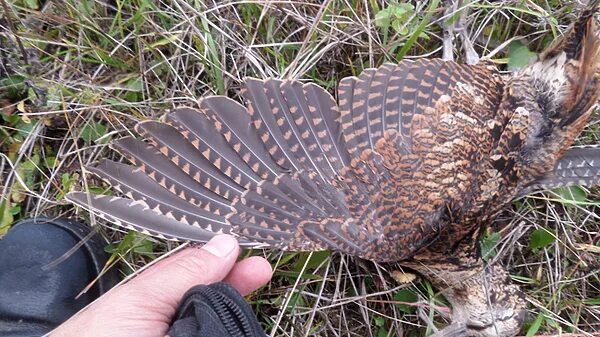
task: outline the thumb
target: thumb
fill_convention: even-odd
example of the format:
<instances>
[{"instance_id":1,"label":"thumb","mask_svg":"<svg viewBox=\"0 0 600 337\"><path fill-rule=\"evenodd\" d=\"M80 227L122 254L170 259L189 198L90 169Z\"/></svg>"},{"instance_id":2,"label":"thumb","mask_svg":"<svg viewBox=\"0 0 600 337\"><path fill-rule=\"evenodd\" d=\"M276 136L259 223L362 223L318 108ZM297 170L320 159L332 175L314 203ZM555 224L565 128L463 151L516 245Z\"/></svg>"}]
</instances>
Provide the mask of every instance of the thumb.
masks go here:
<instances>
[{"instance_id":1,"label":"thumb","mask_svg":"<svg viewBox=\"0 0 600 337\"><path fill-rule=\"evenodd\" d=\"M53 331L52 336L164 336L180 300L188 289L199 284L209 284L223 280L235 264L239 251L239 245L233 237L226 235L221 235L215 237L201 248L188 248L154 265L129 282L110 291L96 302Z\"/></svg>"},{"instance_id":2,"label":"thumb","mask_svg":"<svg viewBox=\"0 0 600 337\"><path fill-rule=\"evenodd\" d=\"M157 304L162 304L175 308L187 290L198 284L210 284L223 280L234 266L239 253L239 246L234 237L227 235L219 235L212 239L201 248L188 248L160 262L126 284L122 287L124 292L134 289L145 293L146 301L151 301Z\"/></svg>"}]
</instances>

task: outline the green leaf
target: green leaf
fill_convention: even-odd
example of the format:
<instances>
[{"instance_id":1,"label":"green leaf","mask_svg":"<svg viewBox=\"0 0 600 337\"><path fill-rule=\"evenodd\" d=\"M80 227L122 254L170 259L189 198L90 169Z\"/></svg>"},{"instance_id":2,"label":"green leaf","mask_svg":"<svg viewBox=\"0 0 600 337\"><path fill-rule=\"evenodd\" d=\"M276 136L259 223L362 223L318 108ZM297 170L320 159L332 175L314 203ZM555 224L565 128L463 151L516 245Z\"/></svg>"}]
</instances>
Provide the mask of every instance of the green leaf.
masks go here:
<instances>
[{"instance_id":1,"label":"green leaf","mask_svg":"<svg viewBox=\"0 0 600 337\"><path fill-rule=\"evenodd\" d=\"M3 120L8 124L6 125L15 126L21 121L21 117L20 116L16 114L12 115L7 115L3 113L1 115ZM4 110L0 110L1 113Z\"/></svg>"},{"instance_id":2,"label":"green leaf","mask_svg":"<svg viewBox=\"0 0 600 337\"><path fill-rule=\"evenodd\" d=\"M48 168L52 168L55 166L56 162L56 157L54 156L48 156L43 158L44 162L44 165Z\"/></svg>"},{"instance_id":3,"label":"green leaf","mask_svg":"<svg viewBox=\"0 0 600 337\"><path fill-rule=\"evenodd\" d=\"M532 232L530 238L529 247L532 251L536 252L541 249L555 242L556 240L556 233L551 230L547 228L541 228Z\"/></svg>"},{"instance_id":4,"label":"green leaf","mask_svg":"<svg viewBox=\"0 0 600 337\"><path fill-rule=\"evenodd\" d=\"M600 305L600 298L590 298L588 299L584 299L583 302L584 304L589 305L593 305L595 306Z\"/></svg>"},{"instance_id":5,"label":"green leaf","mask_svg":"<svg viewBox=\"0 0 600 337\"><path fill-rule=\"evenodd\" d=\"M414 12L414 7L412 4L408 3L398 3L400 4L395 4L392 8L394 16L397 18L407 18L413 14Z\"/></svg>"},{"instance_id":6,"label":"green leaf","mask_svg":"<svg viewBox=\"0 0 600 337\"><path fill-rule=\"evenodd\" d=\"M99 58L97 59L91 59L83 58L90 61L91 62L97 62L99 61L104 64L107 65L117 68L125 70L128 70L129 66L127 64L115 57L113 57L108 53L100 48L94 48L95 54L93 54Z\"/></svg>"},{"instance_id":7,"label":"green leaf","mask_svg":"<svg viewBox=\"0 0 600 337\"><path fill-rule=\"evenodd\" d=\"M92 142L96 143L99 138L105 135L106 131L106 127L102 124L98 122L91 122L84 126L80 134L80 138L84 140L86 143L91 144Z\"/></svg>"},{"instance_id":8,"label":"green leaf","mask_svg":"<svg viewBox=\"0 0 600 337\"><path fill-rule=\"evenodd\" d=\"M279 261L278 264L281 268L281 266L285 266L287 264L298 255L301 253L293 252L285 252Z\"/></svg>"},{"instance_id":9,"label":"green leaf","mask_svg":"<svg viewBox=\"0 0 600 337\"><path fill-rule=\"evenodd\" d=\"M16 205L9 208L9 210L10 214L14 216L19 214L21 211L21 207L18 205Z\"/></svg>"},{"instance_id":10,"label":"green leaf","mask_svg":"<svg viewBox=\"0 0 600 337\"><path fill-rule=\"evenodd\" d=\"M131 91L140 92L143 90L143 85L141 77L134 77L126 82L126 88Z\"/></svg>"},{"instance_id":11,"label":"green leaf","mask_svg":"<svg viewBox=\"0 0 600 337\"><path fill-rule=\"evenodd\" d=\"M384 9L376 13L375 18L375 24L377 27L384 28L384 29L389 27L390 25L391 17L391 13L388 9Z\"/></svg>"},{"instance_id":12,"label":"green leaf","mask_svg":"<svg viewBox=\"0 0 600 337\"><path fill-rule=\"evenodd\" d=\"M157 47L167 45L173 43L171 42L177 41L178 37L177 35L170 35L169 37L163 38L144 47L144 51L146 51L154 49Z\"/></svg>"},{"instance_id":13,"label":"green leaf","mask_svg":"<svg viewBox=\"0 0 600 337\"><path fill-rule=\"evenodd\" d=\"M407 35L409 32L407 25L405 25L402 21L398 20L394 20L392 23L392 28L397 32L402 35Z\"/></svg>"},{"instance_id":14,"label":"green leaf","mask_svg":"<svg viewBox=\"0 0 600 337\"><path fill-rule=\"evenodd\" d=\"M103 187L90 185L89 187L88 185L88 192L93 194L97 194L112 195L110 196L114 195L114 193L112 189L107 189Z\"/></svg>"},{"instance_id":15,"label":"green leaf","mask_svg":"<svg viewBox=\"0 0 600 337\"><path fill-rule=\"evenodd\" d=\"M153 256L153 246L152 241L148 240L147 236L138 232L134 231L129 231L117 245L111 244L106 246L104 250L108 253L113 254L123 255L129 252L134 252L139 254Z\"/></svg>"},{"instance_id":16,"label":"green leaf","mask_svg":"<svg viewBox=\"0 0 600 337\"><path fill-rule=\"evenodd\" d=\"M113 244L110 244L105 247L105 252L112 254L125 254L131 247L135 238L135 234L132 230L125 235L117 245Z\"/></svg>"},{"instance_id":17,"label":"green leaf","mask_svg":"<svg viewBox=\"0 0 600 337\"><path fill-rule=\"evenodd\" d=\"M585 202L588 200L587 196L587 192L579 186L570 186L568 187L563 187L554 189L554 192L558 194L563 200L570 202L580 203Z\"/></svg>"},{"instance_id":18,"label":"green leaf","mask_svg":"<svg viewBox=\"0 0 600 337\"><path fill-rule=\"evenodd\" d=\"M512 71L517 70L529 64L532 60L536 58L537 54L532 52L520 41L514 41L509 44L508 50L508 70Z\"/></svg>"},{"instance_id":19,"label":"green leaf","mask_svg":"<svg viewBox=\"0 0 600 337\"><path fill-rule=\"evenodd\" d=\"M19 174L24 178L26 186L32 189L35 182L35 176L39 169L40 158L38 154L35 154L28 159L29 160L24 161L19 165L17 169Z\"/></svg>"},{"instance_id":20,"label":"green leaf","mask_svg":"<svg viewBox=\"0 0 600 337\"><path fill-rule=\"evenodd\" d=\"M502 237L499 232L493 232L481 238L481 253L483 260L487 261L497 255L497 251L496 247L498 243Z\"/></svg>"},{"instance_id":21,"label":"green leaf","mask_svg":"<svg viewBox=\"0 0 600 337\"><path fill-rule=\"evenodd\" d=\"M16 75L10 75L0 79L0 97L8 98L14 101L18 101L23 99L26 97L27 87L25 83L26 78L22 76Z\"/></svg>"},{"instance_id":22,"label":"green leaf","mask_svg":"<svg viewBox=\"0 0 600 337\"><path fill-rule=\"evenodd\" d=\"M326 250L322 251L312 252L312 256L310 252L300 253L299 259L295 262L293 270L297 272L300 272L306 263L305 272L309 272L313 270L322 264L325 259L329 257L330 252ZM310 260L307 261L310 255Z\"/></svg>"},{"instance_id":23,"label":"green leaf","mask_svg":"<svg viewBox=\"0 0 600 337\"><path fill-rule=\"evenodd\" d=\"M388 7L376 13L375 18L375 25L385 30L391 26L394 30L402 35L408 34L409 30L409 21L414 13L414 5L407 3L391 3Z\"/></svg>"},{"instance_id":24,"label":"green leaf","mask_svg":"<svg viewBox=\"0 0 600 337\"><path fill-rule=\"evenodd\" d=\"M148 238L143 238L141 242L139 242L135 247L134 245L133 251L138 254L147 255L148 255L152 256L154 252L153 248L154 248L153 242L147 239Z\"/></svg>"},{"instance_id":25,"label":"green leaf","mask_svg":"<svg viewBox=\"0 0 600 337\"><path fill-rule=\"evenodd\" d=\"M376 337L387 337L389 334L388 330L385 328L386 322L385 318L381 316L375 315L373 318L373 323L377 328L378 326Z\"/></svg>"},{"instance_id":26,"label":"green leaf","mask_svg":"<svg viewBox=\"0 0 600 337\"><path fill-rule=\"evenodd\" d=\"M406 313L412 313L416 310L415 306L410 305L406 303L415 303L418 298L416 294L412 291L408 289L400 289L394 296L394 300L400 302L405 302L403 303L396 303L397 308L402 311Z\"/></svg>"},{"instance_id":27,"label":"green leaf","mask_svg":"<svg viewBox=\"0 0 600 337\"><path fill-rule=\"evenodd\" d=\"M379 329L377 333L377 337L388 337L389 335L389 334L388 330L383 327L379 328Z\"/></svg>"},{"instance_id":28,"label":"green leaf","mask_svg":"<svg viewBox=\"0 0 600 337\"><path fill-rule=\"evenodd\" d=\"M10 204L8 200L8 198L3 198L0 202L0 236L4 235L7 232L14 220L13 214L11 213L11 209Z\"/></svg>"},{"instance_id":29,"label":"green leaf","mask_svg":"<svg viewBox=\"0 0 600 337\"><path fill-rule=\"evenodd\" d=\"M61 176L61 181L62 189L61 193L64 193L61 197L65 194L71 191L72 188L79 178L78 174L71 175L71 174L64 172Z\"/></svg>"},{"instance_id":30,"label":"green leaf","mask_svg":"<svg viewBox=\"0 0 600 337\"><path fill-rule=\"evenodd\" d=\"M539 313L537 317L533 323L532 323L527 332L526 337L531 337L535 335L540 328L542 323L543 323L545 316L544 317L543 313Z\"/></svg>"},{"instance_id":31,"label":"green leaf","mask_svg":"<svg viewBox=\"0 0 600 337\"><path fill-rule=\"evenodd\" d=\"M409 39L405 43L397 54L396 57L397 60L403 59L406 54L416 41L424 30L427 25L430 21L432 17L440 2L440 0L432 0L429 5L425 12L426 13L419 24L417 25Z\"/></svg>"},{"instance_id":32,"label":"green leaf","mask_svg":"<svg viewBox=\"0 0 600 337\"><path fill-rule=\"evenodd\" d=\"M301 274L299 272L293 271L278 270L274 273L278 276L287 277L292 281L294 281L299 278L303 280L322 280L322 276L316 275L311 273L307 273Z\"/></svg>"},{"instance_id":33,"label":"green leaf","mask_svg":"<svg viewBox=\"0 0 600 337\"><path fill-rule=\"evenodd\" d=\"M37 125L38 121L34 121L29 123L25 122L21 117L18 118L20 118L18 123L16 124L15 128L18 130L14 138L21 141L25 139L35 127Z\"/></svg>"},{"instance_id":34,"label":"green leaf","mask_svg":"<svg viewBox=\"0 0 600 337\"><path fill-rule=\"evenodd\" d=\"M287 307L286 306L286 311L293 312L296 307L304 307L306 306L305 301L300 291L293 293Z\"/></svg>"},{"instance_id":35,"label":"green leaf","mask_svg":"<svg viewBox=\"0 0 600 337\"><path fill-rule=\"evenodd\" d=\"M24 1L27 7L31 9L37 10L39 7L38 1L36 0L26 0Z\"/></svg>"}]
</instances>

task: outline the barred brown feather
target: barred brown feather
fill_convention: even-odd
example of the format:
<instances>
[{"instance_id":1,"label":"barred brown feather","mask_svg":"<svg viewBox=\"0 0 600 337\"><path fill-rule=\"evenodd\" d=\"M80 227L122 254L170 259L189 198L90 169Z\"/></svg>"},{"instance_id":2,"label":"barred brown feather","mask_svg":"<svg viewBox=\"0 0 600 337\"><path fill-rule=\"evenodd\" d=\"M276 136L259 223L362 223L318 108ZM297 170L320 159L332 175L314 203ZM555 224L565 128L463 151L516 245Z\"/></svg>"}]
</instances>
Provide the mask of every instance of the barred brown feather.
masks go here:
<instances>
[{"instance_id":1,"label":"barred brown feather","mask_svg":"<svg viewBox=\"0 0 600 337\"><path fill-rule=\"evenodd\" d=\"M132 166L107 160L103 160L97 165L89 168L90 172L94 173L105 180L110 184L118 191L131 199L142 201L151 209L164 215L186 224L207 229L214 232L221 232L228 231L228 226L224 217L208 211L194 205L163 188L145 174Z\"/></svg>"},{"instance_id":2,"label":"barred brown feather","mask_svg":"<svg viewBox=\"0 0 600 337\"><path fill-rule=\"evenodd\" d=\"M181 108L166 115L164 122L141 122L136 129L146 142L126 138L113 143L139 169L103 164L91 170L122 187L125 194L174 219L183 219L184 212L197 223L206 218L224 231L233 233L249 241L265 242L280 248L297 250L336 249L377 261L402 261L426 251L447 255L464 239L492 220L500 209L525 191L576 182L597 183L596 151L564 153L582 128L598 95L598 81L589 74L598 70L597 53L589 51L599 43L595 24L588 14L575 26L581 39L579 44L558 44L537 62L514 74L503 75L491 64L465 65L437 60L403 61L396 65L387 63L376 69L367 69L360 76L343 79L337 88L338 104L327 91L313 84L303 84L297 81L247 79L242 91L247 107L221 96L206 97L199 102L200 110ZM578 160L593 165L587 170L562 170L561 157L564 162ZM160 193L141 188L145 181L165 190ZM101 212L110 213L109 203L94 202ZM566 97L570 89L584 94ZM194 214L189 207L200 207L202 211ZM586 79L587 83L573 82L574 78ZM143 172L148 179L138 177Z\"/></svg>"},{"instance_id":3,"label":"barred brown feather","mask_svg":"<svg viewBox=\"0 0 600 337\"><path fill-rule=\"evenodd\" d=\"M244 160L237 155L223 136L216 131L213 121L208 118L205 114L199 111L185 108L186 109L178 109L166 116L166 122L174 127L210 162L218 169L237 183L243 187L256 185L260 179Z\"/></svg>"},{"instance_id":4,"label":"barred brown feather","mask_svg":"<svg viewBox=\"0 0 600 337\"><path fill-rule=\"evenodd\" d=\"M135 230L146 234L168 239L177 239L197 241L206 241L219 232L193 226L162 215L154 211L142 201L136 201L125 198L102 195L96 195L80 192L71 192L69 195L69 200L76 204L89 209L94 213L110 222L125 228Z\"/></svg>"},{"instance_id":5,"label":"barred brown feather","mask_svg":"<svg viewBox=\"0 0 600 337\"><path fill-rule=\"evenodd\" d=\"M278 173L280 169L263 147L263 145L252 125L252 123L245 107L234 101L226 97L220 96L211 96L202 99L199 104L202 111L213 121L216 131L221 134L246 165L262 179L273 179ZM228 174L233 174L233 172L229 173L228 170L223 170Z\"/></svg>"},{"instance_id":6,"label":"barred brown feather","mask_svg":"<svg viewBox=\"0 0 600 337\"><path fill-rule=\"evenodd\" d=\"M347 147L348 152L351 158L359 155L358 150L358 141L352 119L352 106L354 99L354 89L357 79L356 77L348 77L341 80L338 85L337 96L338 94L338 104L340 112L340 116L339 121L342 135Z\"/></svg>"},{"instance_id":7,"label":"barred brown feather","mask_svg":"<svg viewBox=\"0 0 600 337\"><path fill-rule=\"evenodd\" d=\"M174 128L166 124L153 121L146 121L137 124L135 130L148 141L152 143L163 155L167 157L186 174L188 175L207 189L212 191L226 199L233 200L242 194L245 188L249 188L251 183L241 186L235 182L243 184L243 180L238 176L228 177L220 168L218 168L200 153L199 150L186 140L184 136Z\"/></svg>"},{"instance_id":8,"label":"barred brown feather","mask_svg":"<svg viewBox=\"0 0 600 337\"><path fill-rule=\"evenodd\" d=\"M153 146L130 137L115 140L111 145L128 159L142 171L159 184L163 188L192 204L211 212L215 212L218 214L226 214L229 210L229 202L211 190L207 189L184 172L163 155Z\"/></svg>"}]
</instances>

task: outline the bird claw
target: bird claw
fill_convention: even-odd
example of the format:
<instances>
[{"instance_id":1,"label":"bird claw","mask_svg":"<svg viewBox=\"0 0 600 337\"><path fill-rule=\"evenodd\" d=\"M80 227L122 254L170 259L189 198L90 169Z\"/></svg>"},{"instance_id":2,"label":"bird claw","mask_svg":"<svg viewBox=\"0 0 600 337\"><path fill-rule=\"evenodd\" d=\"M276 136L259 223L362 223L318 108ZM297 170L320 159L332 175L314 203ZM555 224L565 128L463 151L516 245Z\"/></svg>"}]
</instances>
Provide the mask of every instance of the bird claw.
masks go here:
<instances>
[{"instance_id":1,"label":"bird claw","mask_svg":"<svg viewBox=\"0 0 600 337\"><path fill-rule=\"evenodd\" d=\"M453 52L454 46L453 40L454 38L455 24L450 22L451 18L457 9L457 2L452 0L452 5L448 6L444 13L445 19L443 23L443 60L448 61L454 61L454 56Z\"/></svg>"},{"instance_id":2,"label":"bird claw","mask_svg":"<svg viewBox=\"0 0 600 337\"><path fill-rule=\"evenodd\" d=\"M450 29L444 29L443 46L443 57L442 57L444 61L452 61L454 60L453 49L453 35Z\"/></svg>"},{"instance_id":3,"label":"bird claw","mask_svg":"<svg viewBox=\"0 0 600 337\"><path fill-rule=\"evenodd\" d=\"M480 58L478 54L475 50L472 43L471 42L468 35L464 29L462 32L461 30L461 37L463 45L465 56L466 63L470 65L478 63Z\"/></svg>"},{"instance_id":4,"label":"bird claw","mask_svg":"<svg viewBox=\"0 0 600 337\"><path fill-rule=\"evenodd\" d=\"M444 20L443 45L443 54L442 58L447 61L450 61L454 60L454 35L457 31L461 39L465 58L467 64L475 64L479 62L479 56L475 50L465 27L465 23L469 9L463 6L464 0L452 0L451 6L450 4L443 15L447 18ZM462 11L460 17L456 22L449 22L454 14L462 8Z\"/></svg>"}]
</instances>

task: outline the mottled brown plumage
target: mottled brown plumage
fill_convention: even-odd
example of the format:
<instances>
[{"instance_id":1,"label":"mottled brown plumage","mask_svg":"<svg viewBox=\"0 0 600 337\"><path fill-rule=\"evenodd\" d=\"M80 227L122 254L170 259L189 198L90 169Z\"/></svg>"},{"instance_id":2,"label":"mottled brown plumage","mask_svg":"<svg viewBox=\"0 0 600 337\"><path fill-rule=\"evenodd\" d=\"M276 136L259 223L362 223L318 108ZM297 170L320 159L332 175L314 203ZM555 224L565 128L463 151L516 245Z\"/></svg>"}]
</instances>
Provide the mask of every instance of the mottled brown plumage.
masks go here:
<instances>
[{"instance_id":1,"label":"mottled brown plumage","mask_svg":"<svg viewBox=\"0 0 600 337\"><path fill-rule=\"evenodd\" d=\"M454 305L454 335L490 336L516 334L523 319L524 302L517 288L511 285L506 272L497 267L484 267L476 247L479 230L491 222L499 211L514 199L540 189L571 184L594 184L599 181L600 149L568 149L585 124L598 98L598 51L600 44L593 9L586 10L565 37L544 52L536 62L513 74L501 75L493 64L464 65L438 59L406 61L365 70L360 76L342 79L338 87L337 102L324 88L295 81L247 79L242 93L247 107L220 95L201 99L198 109L182 108L167 114L162 122L146 121L135 128L146 142L129 137L118 140L111 145L131 161L132 166L106 160L89 169L116 187L127 198L75 193L67 198L120 225L168 238L203 241L216 233L232 233L245 243L299 251L330 249L381 262L401 262L429 276ZM491 285L492 298L483 284Z\"/></svg>"}]
</instances>

